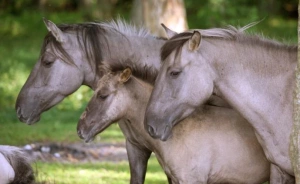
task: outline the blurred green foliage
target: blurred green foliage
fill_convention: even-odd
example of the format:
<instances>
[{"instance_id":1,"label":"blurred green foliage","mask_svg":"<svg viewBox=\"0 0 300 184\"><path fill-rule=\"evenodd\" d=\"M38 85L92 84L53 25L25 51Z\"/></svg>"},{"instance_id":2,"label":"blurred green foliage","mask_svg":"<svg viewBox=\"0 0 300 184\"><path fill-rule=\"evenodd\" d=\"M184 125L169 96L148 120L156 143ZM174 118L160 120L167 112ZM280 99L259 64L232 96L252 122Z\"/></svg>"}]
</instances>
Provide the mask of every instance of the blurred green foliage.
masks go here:
<instances>
[{"instance_id":1,"label":"blurred green foliage","mask_svg":"<svg viewBox=\"0 0 300 184\"><path fill-rule=\"evenodd\" d=\"M53 184L57 183L62 184L93 184L97 183L102 184L125 184L129 183L130 174L128 167L128 162L116 162L118 163L110 162L87 163L81 164L83 163L48 163L36 162L37 174L37 182L45 184ZM149 160L150 167L148 167L145 180L145 184L162 184L167 183L166 177L159 164L153 155Z\"/></svg>"},{"instance_id":2,"label":"blurred green foliage","mask_svg":"<svg viewBox=\"0 0 300 184\"><path fill-rule=\"evenodd\" d=\"M259 21L261 22L247 31L251 32L261 34L269 38L288 43L297 43L297 36L298 0L267 0L263 1L257 0L237 0L233 1L223 0L185 0L185 3L187 11L187 17L190 29L198 28L202 29L214 27L224 27L230 25L237 27L242 27L250 23Z\"/></svg>"},{"instance_id":3,"label":"blurred green foliage","mask_svg":"<svg viewBox=\"0 0 300 184\"><path fill-rule=\"evenodd\" d=\"M298 0L263 0L265 1L257 0L236 0L232 1L224 0L185 0L187 11L187 15L189 23L196 24L191 27L203 27L207 28L212 27L218 27L231 24L232 25L244 25L250 22L261 20L267 17L282 17L286 19L297 19L298 15L297 12L298 4Z\"/></svg>"}]
</instances>

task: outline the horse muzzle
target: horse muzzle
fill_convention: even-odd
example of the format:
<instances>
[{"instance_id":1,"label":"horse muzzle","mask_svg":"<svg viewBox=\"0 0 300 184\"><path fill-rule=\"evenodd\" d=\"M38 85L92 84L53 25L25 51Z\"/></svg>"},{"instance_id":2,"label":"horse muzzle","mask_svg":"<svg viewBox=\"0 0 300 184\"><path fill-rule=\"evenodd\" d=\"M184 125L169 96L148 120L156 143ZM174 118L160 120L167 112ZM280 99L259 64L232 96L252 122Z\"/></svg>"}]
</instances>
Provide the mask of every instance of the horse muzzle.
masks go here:
<instances>
[{"instance_id":1,"label":"horse muzzle","mask_svg":"<svg viewBox=\"0 0 300 184\"><path fill-rule=\"evenodd\" d=\"M83 140L87 143L93 141L95 136L95 134L93 132L93 128L90 130L86 124L85 119L86 118L81 118L78 123L77 126L77 134L79 138Z\"/></svg>"},{"instance_id":2,"label":"horse muzzle","mask_svg":"<svg viewBox=\"0 0 300 184\"><path fill-rule=\"evenodd\" d=\"M36 113L36 111L31 112L28 116L24 115L25 114L22 110L20 106L17 106L16 109L17 116L20 121L29 125L31 125L39 121L40 119L40 114L38 113Z\"/></svg>"},{"instance_id":3,"label":"horse muzzle","mask_svg":"<svg viewBox=\"0 0 300 184\"><path fill-rule=\"evenodd\" d=\"M148 133L152 138L156 139L160 139L162 141L167 141L171 136L171 130L172 128L168 125L164 127L158 127L154 125L149 124L145 124L145 128Z\"/></svg>"},{"instance_id":4,"label":"horse muzzle","mask_svg":"<svg viewBox=\"0 0 300 184\"><path fill-rule=\"evenodd\" d=\"M91 134L85 134L81 131L83 130L77 130L77 133L80 139L84 140L85 143L88 143L93 141L95 136L94 136Z\"/></svg>"}]
</instances>

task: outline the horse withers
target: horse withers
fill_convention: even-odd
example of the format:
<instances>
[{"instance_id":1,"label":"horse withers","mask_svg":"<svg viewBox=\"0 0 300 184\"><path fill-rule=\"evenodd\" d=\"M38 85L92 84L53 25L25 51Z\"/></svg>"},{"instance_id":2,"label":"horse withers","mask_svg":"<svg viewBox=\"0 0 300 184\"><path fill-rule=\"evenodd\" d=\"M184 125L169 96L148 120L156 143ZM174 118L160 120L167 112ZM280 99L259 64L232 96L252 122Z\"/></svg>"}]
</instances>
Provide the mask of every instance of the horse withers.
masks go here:
<instances>
[{"instance_id":1,"label":"horse withers","mask_svg":"<svg viewBox=\"0 0 300 184\"><path fill-rule=\"evenodd\" d=\"M92 141L95 136L103 131L114 122L118 122L121 129L126 138L126 146L131 173L146 170L146 164L151 153L154 152L159 162L170 180L174 183L248 183L250 184L266 182L269 178L269 170L270 164L267 160L254 134L253 129L246 120L233 110L228 108L211 106L207 105L199 109L177 126L173 128L173 136L164 142L151 138L144 129L144 115L146 108L152 89L151 85L133 76L130 69L126 69L120 72L108 73L99 80L97 88L91 100L88 104L78 123L78 135L87 142ZM142 183L142 181L136 181L136 183Z\"/></svg>"},{"instance_id":2,"label":"horse withers","mask_svg":"<svg viewBox=\"0 0 300 184\"><path fill-rule=\"evenodd\" d=\"M168 137L169 129L193 112L197 108L205 103L212 94L220 97L226 101L244 117L245 117L254 128L257 137L268 159L271 163L271 183L294 183L294 173L289 156L289 139L292 127L293 92L295 81L295 70L297 58L297 46L288 46L280 43L255 36L248 36L242 32L246 28L236 29L232 27L228 29L212 29L181 33L173 37L162 47L161 56L163 64L158 76L146 111L145 126L147 130L153 137L160 138Z\"/></svg>"}]
</instances>

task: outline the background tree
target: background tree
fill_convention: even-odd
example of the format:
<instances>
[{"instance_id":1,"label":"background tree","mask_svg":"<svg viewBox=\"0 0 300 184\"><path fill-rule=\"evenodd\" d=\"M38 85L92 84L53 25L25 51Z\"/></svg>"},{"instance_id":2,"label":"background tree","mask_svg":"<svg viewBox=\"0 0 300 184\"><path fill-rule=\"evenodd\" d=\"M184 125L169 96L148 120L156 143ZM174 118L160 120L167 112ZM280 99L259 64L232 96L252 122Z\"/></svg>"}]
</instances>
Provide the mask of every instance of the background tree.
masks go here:
<instances>
[{"instance_id":1,"label":"background tree","mask_svg":"<svg viewBox=\"0 0 300 184\"><path fill-rule=\"evenodd\" d=\"M112 18L112 14L114 7L114 6L117 2L117 0L80 0L80 6L83 12L86 19L91 20L107 20Z\"/></svg>"},{"instance_id":2,"label":"background tree","mask_svg":"<svg viewBox=\"0 0 300 184\"><path fill-rule=\"evenodd\" d=\"M152 34L159 36L166 36L164 31L161 26L161 23L164 23L168 27L174 31L181 32L188 29L185 7L183 0L151 0L153 1L145 0L134 0L133 4L131 20L136 24L143 25L149 29Z\"/></svg>"},{"instance_id":3,"label":"background tree","mask_svg":"<svg viewBox=\"0 0 300 184\"><path fill-rule=\"evenodd\" d=\"M300 184L300 134L300 56L300 12L299 14L300 7L300 3L299 1L298 10L299 15L298 22L298 59L296 73L296 85L294 93L294 123L293 130L291 136L290 151L290 155L294 169L297 184Z\"/></svg>"}]
</instances>

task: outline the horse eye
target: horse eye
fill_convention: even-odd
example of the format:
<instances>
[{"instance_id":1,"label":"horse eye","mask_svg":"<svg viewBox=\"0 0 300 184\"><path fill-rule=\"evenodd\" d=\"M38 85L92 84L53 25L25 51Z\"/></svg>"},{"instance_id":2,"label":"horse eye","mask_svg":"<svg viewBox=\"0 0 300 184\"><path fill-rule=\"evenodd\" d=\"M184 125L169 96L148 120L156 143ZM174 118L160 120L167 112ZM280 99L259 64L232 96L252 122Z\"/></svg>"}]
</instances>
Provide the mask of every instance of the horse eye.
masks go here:
<instances>
[{"instance_id":1,"label":"horse eye","mask_svg":"<svg viewBox=\"0 0 300 184\"><path fill-rule=\"evenodd\" d=\"M105 94L99 94L98 93L97 98L104 100L109 96L108 94L104 95Z\"/></svg>"},{"instance_id":2,"label":"horse eye","mask_svg":"<svg viewBox=\"0 0 300 184\"><path fill-rule=\"evenodd\" d=\"M43 60L43 65L48 68L52 66L54 62L53 61L49 61L45 60L44 62Z\"/></svg>"},{"instance_id":3,"label":"horse eye","mask_svg":"<svg viewBox=\"0 0 300 184\"><path fill-rule=\"evenodd\" d=\"M170 74L171 77L178 77L181 72L182 71L171 71Z\"/></svg>"}]
</instances>

